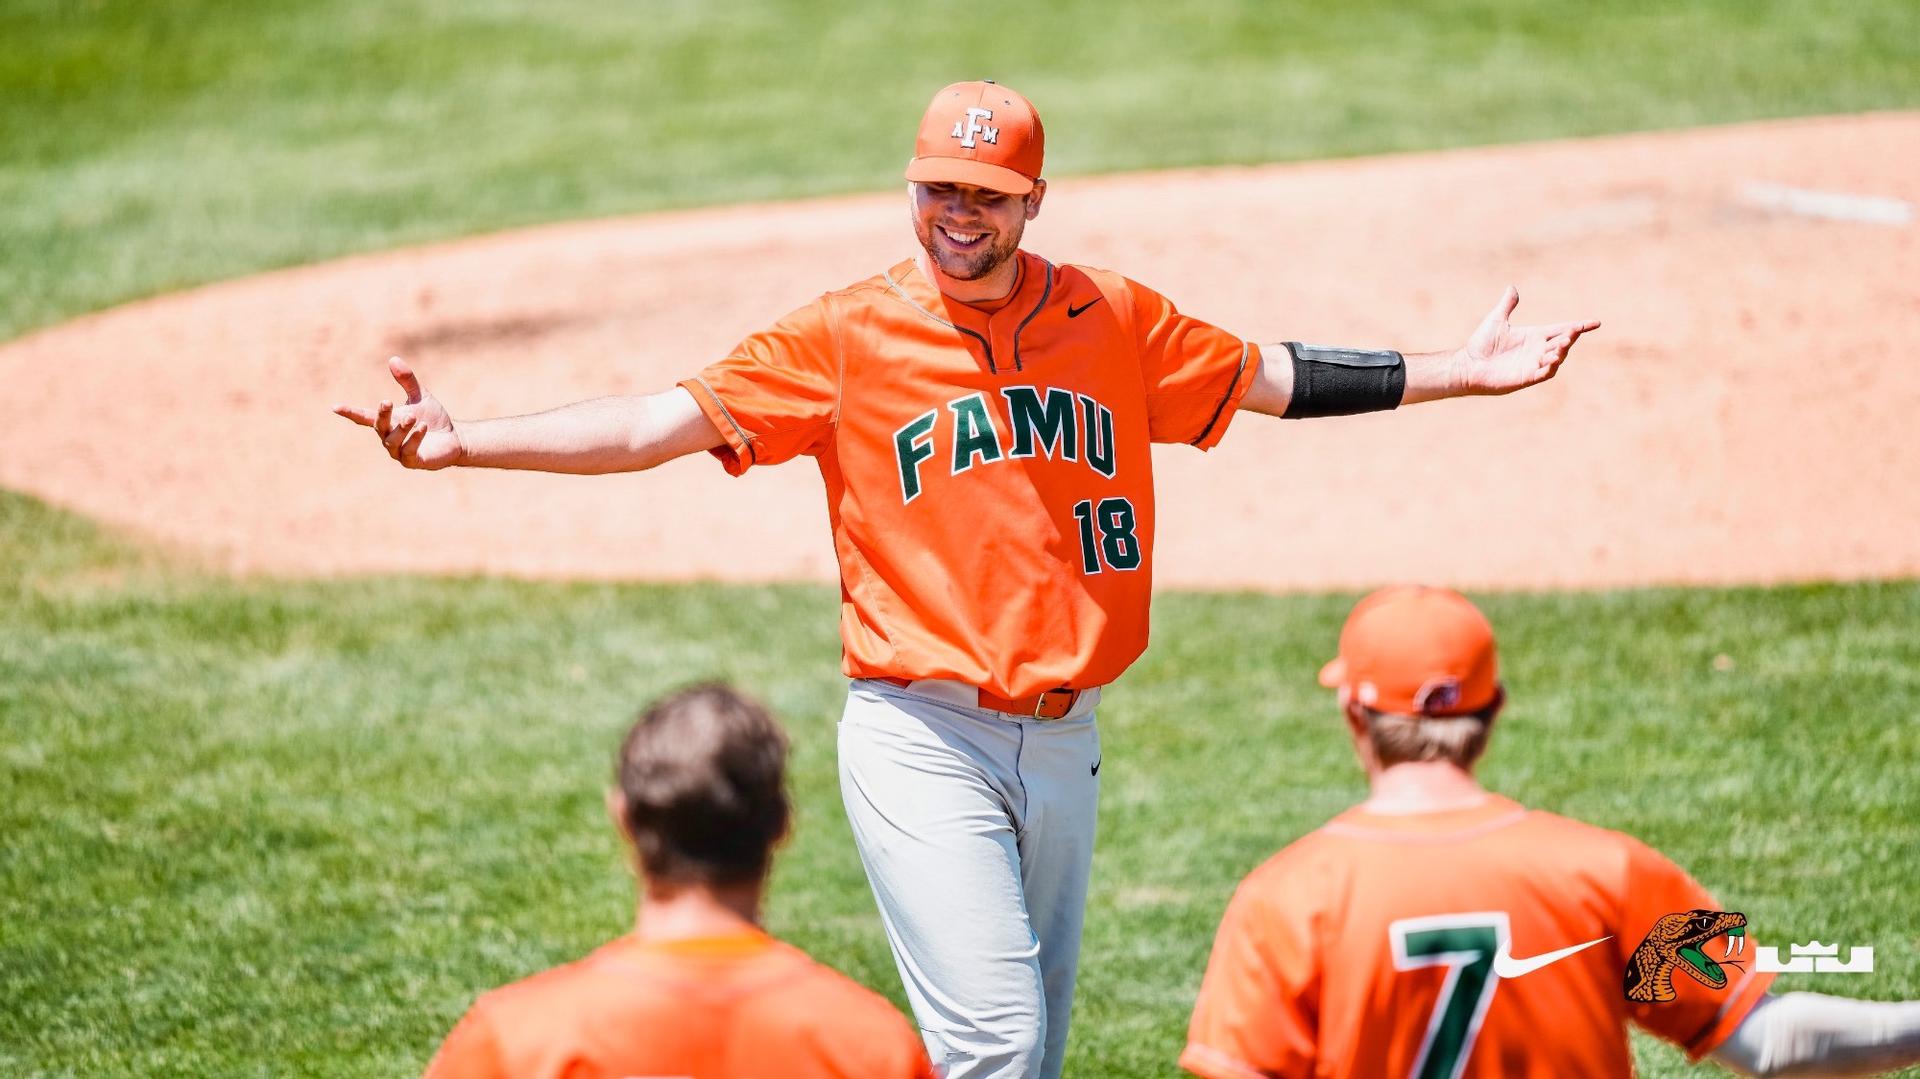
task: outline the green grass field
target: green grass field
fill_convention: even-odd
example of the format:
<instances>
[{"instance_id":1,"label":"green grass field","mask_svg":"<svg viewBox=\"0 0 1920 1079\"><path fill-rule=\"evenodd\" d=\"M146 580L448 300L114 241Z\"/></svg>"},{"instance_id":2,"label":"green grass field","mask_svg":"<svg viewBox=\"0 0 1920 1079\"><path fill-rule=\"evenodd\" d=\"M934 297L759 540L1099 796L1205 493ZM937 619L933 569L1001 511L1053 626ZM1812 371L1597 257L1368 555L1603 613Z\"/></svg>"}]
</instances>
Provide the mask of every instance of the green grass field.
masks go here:
<instances>
[{"instance_id":1,"label":"green grass field","mask_svg":"<svg viewBox=\"0 0 1920 1079\"><path fill-rule=\"evenodd\" d=\"M891 187L910 153L915 121L934 88L958 78L996 77L1031 94L1047 118L1052 174L1369 153L1920 104L1920 7L1906 0L1614 0L1602 7L1565 1L1185 0L1178 4L980 0L960 8L913 4L560 0L246 0L8 0L0 12L0 198L0 338L110 303L260 269L523 223L660 208Z\"/></svg>"},{"instance_id":2,"label":"green grass field","mask_svg":"<svg viewBox=\"0 0 1920 1079\"><path fill-rule=\"evenodd\" d=\"M304 585L202 577L103 540L85 525L16 496L0 496L0 826L8 837L0 884L0 1073L396 1075L418 1067L475 991L581 954L630 923L632 894L599 802L616 740L638 703L691 677L729 677L767 697L793 730L800 825L775 879L771 927L898 999L898 988L837 799L831 739L844 684L835 676L834 595L828 588L689 588L396 579ZM1838 938L1877 947L1879 974L1828 988L1887 998L1920 996L1920 942L1911 917L1920 848L1920 584L1489 598L1514 698L1485 771L1490 783L1530 803L1632 831L1671 853L1772 939ZM1154 649L1103 704L1105 801L1070 1075L1168 1075L1217 916L1240 874L1363 793L1329 699L1313 682L1351 596L1170 595L1158 604ZM1645 1046L1655 1076L1675 1054Z\"/></svg>"},{"instance_id":3,"label":"green grass field","mask_svg":"<svg viewBox=\"0 0 1920 1079\"><path fill-rule=\"evenodd\" d=\"M942 81L990 74L1033 94L1048 117L1054 173L1315 157L1920 104L1920 8L1903 0L1803 3L1455 3L972 4L968 6L631 3L13 0L0 8L0 338L141 295L336 254L583 215L894 185L919 107ZM831 729L841 698L831 590L388 579L323 583L225 579L0 491L0 1075L391 1075L415 1070L475 991L579 954L627 925L633 899L598 801L616 737L642 700L695 676L728 676L773 702L793 729L800 828L775 880L772 928L898 999L898 988L834 791ZM1492 784L1536 805L1633 831L1671 853L1774 940L1835 939L1877 947L1879 974L1819 988L1881 998L1920 996L1912 897L1920 880L1920 584L1489 597L1515 697L1485 774ZM1153 650L1106 699L1102 836L1069 1076L1169 1075L1216 917L1240 874L1362 793L1335 717L1312 677L1352 596L1169 595L1158 600ZM1672 1051L1641 1044L1647 1074L1679 1074Z\"/></svg>"}]
</instances>

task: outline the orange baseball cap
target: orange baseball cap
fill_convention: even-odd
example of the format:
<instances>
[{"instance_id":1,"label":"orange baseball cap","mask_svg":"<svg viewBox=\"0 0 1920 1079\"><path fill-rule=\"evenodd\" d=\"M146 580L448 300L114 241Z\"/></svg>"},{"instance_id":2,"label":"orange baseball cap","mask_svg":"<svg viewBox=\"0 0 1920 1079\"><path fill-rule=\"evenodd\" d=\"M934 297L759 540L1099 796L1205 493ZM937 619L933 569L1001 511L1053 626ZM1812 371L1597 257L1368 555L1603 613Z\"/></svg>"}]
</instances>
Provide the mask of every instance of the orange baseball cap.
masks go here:
<instances>
[{"instance_id":1,"label":"orange baseball cap","mask_svg":"<svg viewBox=\"0 0 1920 1079\"><path fill-rule=\"evenodd\" d=\"M915 156L906 168L906 179L922 182L964 183L1015 195L1028 194L1041 172L1044 153L1044 133L1040 118L1030 102L1019 93L989 80L951 84L938 92L926 110L916 139Z\"/></svg>"},{"instance_id":2,"label":"orange baseball cap","mask_svg":"<svg viewBox=\"0 0 1920 1079\"><path fill-rule=\"evenodd\" d=\"M1383 713L1434 717L1476 713L1496 703L1502 694L1493 631L1485 617L1466 597L1450 589L1405 584L1378 590L1361 600L1350 613L1340 636L1338 657L1323 666L1318 679L1324 687L1348 689L1356 702Z\"/></svg>"}]
</instances>

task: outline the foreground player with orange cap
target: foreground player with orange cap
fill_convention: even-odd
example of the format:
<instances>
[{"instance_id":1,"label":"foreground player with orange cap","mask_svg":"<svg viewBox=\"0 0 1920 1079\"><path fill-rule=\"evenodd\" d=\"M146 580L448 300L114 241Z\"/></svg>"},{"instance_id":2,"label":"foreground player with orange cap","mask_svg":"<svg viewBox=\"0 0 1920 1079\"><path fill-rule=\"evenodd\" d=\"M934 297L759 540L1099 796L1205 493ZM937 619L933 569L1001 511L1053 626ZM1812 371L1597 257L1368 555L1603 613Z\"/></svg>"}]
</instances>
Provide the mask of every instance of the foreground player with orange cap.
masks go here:
<instances>
[{"instance_id":1,"label":"foreground player with orange cap","mask_svg":"<svg viewBox=\"0 0 1920 1079\"><path fill-rule=\"evenodd\" d=\"M1807 993L1767 996L1774 975L1747 970L1746 919L1726 910L1671 861L1629 836L1527 808L1482 788L1471 774L1504 701L1491 626L1467 598L1445 588L1397 587L1374 592L1353 609L1321 682L1335 689L1371 789L1369 799L1284 849L1246 878L1233 897L1217 936L1180 1064L1206 1079L1276 1077L1508 1077L1627 1076L1633 1072L1626 1022L1748 1074L1862 1074L1920 1060L1920 1003L1877 1004Z\"/></svg>"},{"instance_id":2,"label":"foreground player with orange cap","mask_svg":"<svg viewBox=\"0 0 1920 1079\"><path fill-rule=\"evenodd\" d=\"M974 81L942 88L925 111L906 176L917 252L882 272L802 306L678 387L650 396L601 398L530 416L456 423L398 358L391 365L407 401L337 411L376 432L393 458L410 468L465 466L593 473L641 470L692 452L709 450L731 474L811 456L822 473L842 585L841 632L850 692L840 732L841 792L912 1007L935 1058L956 1078L1061 1074L1092 854L1101 757L1093 713L1102 691L1146 648L1155 525L1151 443L1215 446L1241 409L1294 419L1372 411L1459 395L1506 393L1550 378L1592 321L1514 327L1511 288L1460 348L1430 354L1256 343L1182 314L1161 294L1111 271L1055 263L1020 248L1024 228L1043 208L1045 130L1032 103L1006 86Z\"/></svg>"},{"instance_id":3,"label":"foreground player with orange cap","mask_svg":"<svg viewBox=\"0 0 1920 1079\"><path fill-rule=\"evenodd\" d=\"M428 1079L610 1079L644 1076L719 1079L932 1079L931 1067L913 1027L884 999L768 936L758 923L773 848L789 827L784 735L763 708L727 687L715 684L685 689L652 705L624 739L607 805L641 880L643 895L635 931L581 960L483 995L449 1036L427 1069Z\"/></svg>"}]
</instances>

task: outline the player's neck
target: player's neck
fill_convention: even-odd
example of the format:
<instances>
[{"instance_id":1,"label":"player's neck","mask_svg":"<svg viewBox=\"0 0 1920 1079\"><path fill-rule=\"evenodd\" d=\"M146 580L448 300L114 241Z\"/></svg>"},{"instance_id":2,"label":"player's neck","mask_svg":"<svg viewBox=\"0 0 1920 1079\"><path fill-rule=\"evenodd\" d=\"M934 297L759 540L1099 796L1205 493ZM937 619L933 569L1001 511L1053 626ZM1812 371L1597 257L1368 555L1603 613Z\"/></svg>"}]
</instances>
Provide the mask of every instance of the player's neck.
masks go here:
<instances>
[{"instance_id":1,"label":"player's neck","mask_svg":"<svg viewBox=\"0 0 1920 1079\"><path fill-rule=\"evenodd\" d=\"M1374 772L1370 777L1370 796L1361 807L1368 812L1390 815L1434 812L1470 808L1484 803L1490 796L1469 771L1451 763L1442 761L1401 762Z\"/></svg>"},{"instance_id":2,"label":"player's neck","mask_svg":"<svg viewBox=\"0 0 1920 1079\"><path fill-rule=\"evenodd\" d=\"M1007 299L1019 284L1021 259L1018 251L982 278L966 280L950 277L941 271L923 248L916 256L917 265L922 273L948 298L965 304L987 304Z\"/></svg>"},{"instance_id":3,"label":"player's neck","mask_svg":"<svg viewBox=\"0 0 1920 1079\"><path fill-rule=\"evenodd\" d=\"M758 930L763 884L722 886L692 885L669 886L648 884L644 889L636 920L636 936L643 941L653 942L729 936Z\"/></svg>"}]
</instances>

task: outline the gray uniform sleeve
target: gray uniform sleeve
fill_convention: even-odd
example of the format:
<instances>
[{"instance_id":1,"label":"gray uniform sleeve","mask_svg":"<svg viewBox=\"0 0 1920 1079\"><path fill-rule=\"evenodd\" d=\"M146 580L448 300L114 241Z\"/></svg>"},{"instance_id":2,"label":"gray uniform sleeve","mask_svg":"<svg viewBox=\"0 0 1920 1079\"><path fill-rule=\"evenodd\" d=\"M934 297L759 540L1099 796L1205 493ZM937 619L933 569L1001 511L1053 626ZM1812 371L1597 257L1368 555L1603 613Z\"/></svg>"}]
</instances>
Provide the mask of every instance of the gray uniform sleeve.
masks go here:
<instances>
[{"instance_id":1,"label":"gray uniform sleeve","mask_svg":"<svg viewBox=\"0 0 1920 1079\"><path fill-rule=\"evenodd\" d=\"M1757 1076L1850 1076L1867 1075L1920 1062L1920 1001L1887 1003L1800 992L1766 997L1759 1001L1726 1041L1709 1054L1715 1061L1742 1074Z\"/></svg>"}]
</instances>

